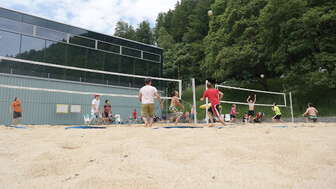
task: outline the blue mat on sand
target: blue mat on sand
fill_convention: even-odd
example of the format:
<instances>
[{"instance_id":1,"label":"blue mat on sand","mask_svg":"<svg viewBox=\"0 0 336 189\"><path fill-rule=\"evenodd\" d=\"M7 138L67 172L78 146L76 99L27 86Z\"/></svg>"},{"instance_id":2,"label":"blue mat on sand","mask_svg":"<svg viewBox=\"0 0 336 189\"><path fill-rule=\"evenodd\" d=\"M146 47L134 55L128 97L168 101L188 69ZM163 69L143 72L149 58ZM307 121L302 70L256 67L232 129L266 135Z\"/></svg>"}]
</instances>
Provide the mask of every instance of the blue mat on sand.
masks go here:
<instances>
[{"instance_id":1,"label":"blue mat on sand","mask_svg":"<svg viewBox=\"0 0 336 189\"><path fill-rule=\"evenodd\" d=\"M271 127L278 128L288 128L288 126L273 126Z\"/></svg>"},{"instance_id":2,"label":"blue mat on sand","mask_svg":"<svg viewBox=\"0 0 336 189\"><path fill-rule=\"evenodd\" d=\"M73 126L71 127L65 127L65 129L106 129L106 127L102 127L88 126Z\"/></svg>"},{"instance_id":3,"label":"blue mat on sand","mask_svg":"<svg viewBox=\"0 0 336 189\"><path fill-rule=\"evenodd\" d=\"M203 128L203 127L189 126L165 126L167 127L163 127L153 128L154 129L161 129L162 128L167 129L182 128Z\"/></svg>"},{"instance_id":4,"label":"blue mat on sand","mask_svg":"<svg viewBox=\"0 0 336 189\"><path fill-rule=\"evenodd\" d=\"M12 128L24 129L27 129L27 127L23 126L7 125L4 126Z\"/></svg>"}]
</instances>

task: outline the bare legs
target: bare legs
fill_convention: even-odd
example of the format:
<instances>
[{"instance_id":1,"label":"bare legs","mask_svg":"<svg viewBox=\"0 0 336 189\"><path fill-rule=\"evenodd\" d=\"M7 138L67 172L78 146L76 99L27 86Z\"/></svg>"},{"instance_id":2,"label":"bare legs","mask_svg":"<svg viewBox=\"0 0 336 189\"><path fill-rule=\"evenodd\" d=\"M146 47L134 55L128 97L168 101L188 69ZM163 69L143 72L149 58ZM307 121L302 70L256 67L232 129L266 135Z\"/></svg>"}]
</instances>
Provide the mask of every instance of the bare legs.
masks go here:
<instances>
[{"instance_id":1,"label":"bare legs","mask_svg":"<svg viewBox=\"0 0 336 189\"><path fill-rule=\"evenodd\" d=\"M153 118L151 117L143 117L143 120L145 124L145 127L152 127L153 122Z\"/></svg>"}]
</instances>

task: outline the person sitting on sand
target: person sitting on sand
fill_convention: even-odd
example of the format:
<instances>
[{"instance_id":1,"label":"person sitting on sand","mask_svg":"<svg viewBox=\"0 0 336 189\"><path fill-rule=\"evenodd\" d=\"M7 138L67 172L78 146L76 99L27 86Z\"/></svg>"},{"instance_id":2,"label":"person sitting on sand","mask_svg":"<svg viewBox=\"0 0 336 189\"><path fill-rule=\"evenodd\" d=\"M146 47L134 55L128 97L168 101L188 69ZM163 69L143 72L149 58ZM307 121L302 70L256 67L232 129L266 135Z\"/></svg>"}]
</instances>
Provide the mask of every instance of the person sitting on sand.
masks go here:
<instances>
[{"instance_id":1,"label":"person sitting on sand","mask_svg":"<svg viewBox=\"0 0 336 189\"><path fill-rule=\"evenodd\" d=\"M236 104L232 104L232 106L230 114L230 120L231 118L230 122L234 122L232 123L236 122L236 117L238 113L236 110Z\"/></svg>"},{"instance_id":2,"label":"person sitting on sand","mask_svg":"<svg viewBox=\"0 0 336 189\"><path fill-rule=\"evenodd\" d=\"M109 100L105 100L104 108L102 116L104 121L107 123L111 123L113 121L112 108L112 107Z\"/></svg>"},{"instance_id":3,"label":"person sitting on sand","mask_svg":"<svg viewBox=\"0 0 336 189\"><path fill-rule=\"evenodd\" d=\"M180 103L179 96L179 95L178 91L174 91L172 94L171 105L170 103L169 111L173 113L174 113L175 124L177 124L184 114L183 112L184 110L184 105Z\"/></svg>"},{"instance_id":4,"label":"person sitting on sand","mask_svg":"<svg viewBox=\"0 0 336 189\"><path fill-rule=\"evenodd\" d=\"M248 122L249 117L247 113L245 114L244 115L242 121L245 125L246 122L247 124Z\"/></svg>"},{"instance_id":5,"label":"person sitting on sand","mask_svg":"<svg viewBox=\"0 0 336 189\"><path fill-rule=\"evenodd\" d=\"M276 114L272 117L272 120L275 122L282 122L281 119L281 114L282 116L280 108L278 107L276 103L273 103L272 111Z\"/></svg>"},{"instance_id":6,"label":"person sitting on sand","mask_svg":"<svg viewBox=\"0 0 336 189\"><path fill-rule=\"evenodd\" d=\"M317 120L318 110L312 105L314 104L308 103L308 106L305 113L304 112L303 116L306 117L306 121L308 122L310 121L317 122Z\"/></svg>"}]
</instances>

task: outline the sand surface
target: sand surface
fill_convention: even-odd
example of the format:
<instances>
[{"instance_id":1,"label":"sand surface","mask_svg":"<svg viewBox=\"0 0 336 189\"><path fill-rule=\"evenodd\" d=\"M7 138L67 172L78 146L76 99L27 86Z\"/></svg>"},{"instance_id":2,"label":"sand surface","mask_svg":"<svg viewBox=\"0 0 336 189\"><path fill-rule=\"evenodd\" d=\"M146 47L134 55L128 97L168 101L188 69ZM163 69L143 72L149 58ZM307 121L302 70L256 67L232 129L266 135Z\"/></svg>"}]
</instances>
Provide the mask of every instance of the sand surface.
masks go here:
<instances>
[{"instance_id":1,"label":"sand surface","mask_svg":"<svg viewBox=\"0 0 336 189\"><path fill-rule=\"evenodd\" d=\"M139 127L109 127L104 130L66 130L62 127L29 127L29 129L16 129L0 126L0 188L32 188L36 189L55 188L95 188L100 189L109 188L116 189L120 188L133 189L204 189L243 188L274 189L305 188L332 189L336 188L336 123L298 124L281 123L277 124L249 125L222 128L172 129L155 129ZM290 126L287 128L276 128L272 126Z\"/></svg>"}]
</instances>

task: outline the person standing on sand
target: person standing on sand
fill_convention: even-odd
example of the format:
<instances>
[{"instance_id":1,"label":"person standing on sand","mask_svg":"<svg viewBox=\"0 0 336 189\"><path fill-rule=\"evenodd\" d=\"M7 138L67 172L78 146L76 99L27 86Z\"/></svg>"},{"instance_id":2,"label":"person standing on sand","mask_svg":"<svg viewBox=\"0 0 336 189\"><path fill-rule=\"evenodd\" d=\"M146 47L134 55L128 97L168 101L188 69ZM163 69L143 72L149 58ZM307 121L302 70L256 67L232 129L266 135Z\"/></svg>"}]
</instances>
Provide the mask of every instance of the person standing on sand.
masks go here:
<instances>
[{"instance_id":1,"label":"person standing on sand","mask_svg":"<svg viewBox=\"0 0 336 189\"><path fill-rule=\"evenodd\" d=\"M96 94L95 93L94 98L91 103L91 115L95 117L95 118L99 118L99 111L100 99L100 95Z\"/></svg>"},{"instance_id":2,"label":"person standing on sand","mask_svg":"<svg viewBox=\"0 0 336 189\"><path fill-rule=\"evenodd\" d=\"M12 123L14 125L18 124L21 119L22 119L22 104L19 98L17 97L15 97L13 102L11 104L11 111L13 112L13 116Z\"/></svg>"},{"instance_id":3,"label":"person standing on sand","mask_svg":"<svg viewBox=\"0 0 336 189\"><path fill-rule=\"evenodd\" d=\"M255 93L253 100L251 96L248 96L247 101L249 108L248 114L248 118L249 122L253 122L252 121L255 115L255 107L256 99L256 95Z\"/></svg>"},{"instance_id":4,"label":"person standing on sand","mask_svg":"<svg viewBox=\"0 0 336 189\"><path fill-rule=\"evenodd\" d=\"M310 121L317 122L317 120L318 110L312 105L314 104L308 103L308 106L305 113L302 115L305 117L307 117L306 120L308 122Z\"/></svg>"},{"instance_id":5,"label":"person standing on sand","mask_svg":"<svg viewBox=\"0 0 336 189\"><path fill-rule=\"evenodd\" d=\"M185 114L183 113L184 109L185 109L183 104L181 104L179 99L179 95L178 91L174 91L172 94L171 105L170 103L169 111L170 111L175 114L175 123L176 125L183 116Z\"/></svg>"},{"instance_id":6,"label":"person standing on sand","mask_svg":"<svg viewBox=\"0 0 336 189\"><path fill-rule=\"evenodd\" d=\"M145 79L145 86L140 89L139 94L139 100L142 104L141 111L142 117L145 123L145 126L148 127L148 126L151 127L153 123L154 112L155 108L154 100L155 96L160 102L160 96L158 93L156 88L152 86L152 81L150 78L146 78L148 79Z\"/></svg>"},{"instance_id":7,"label":"person standing on sand","mask_svg":"<svg viewBox=\"0 0 336 189\"><path fill-rule=\"evenodd\" d=\"M219 112L221 111L219 110L220 104L220 99L222 99L224 95L223 95L222 91L221 93L218 89L213 88L212 84L209 81L207 84L207 88L208 88L205 92L204 90L203 97L199 100L204 101L205 98L208 98L211 104L212 111L215 117L216 116L218 118L219 122L221 122L225 127L224 119L223 121L222 117Z\"/></svg>"}]
</instances>

